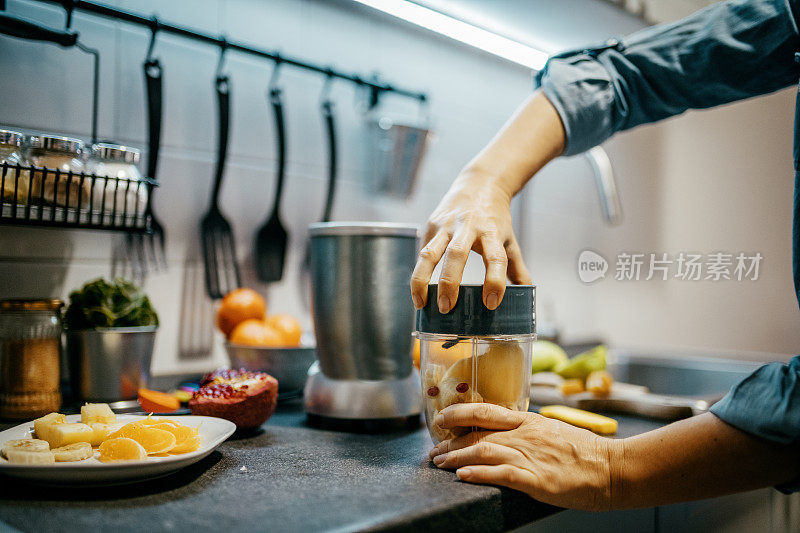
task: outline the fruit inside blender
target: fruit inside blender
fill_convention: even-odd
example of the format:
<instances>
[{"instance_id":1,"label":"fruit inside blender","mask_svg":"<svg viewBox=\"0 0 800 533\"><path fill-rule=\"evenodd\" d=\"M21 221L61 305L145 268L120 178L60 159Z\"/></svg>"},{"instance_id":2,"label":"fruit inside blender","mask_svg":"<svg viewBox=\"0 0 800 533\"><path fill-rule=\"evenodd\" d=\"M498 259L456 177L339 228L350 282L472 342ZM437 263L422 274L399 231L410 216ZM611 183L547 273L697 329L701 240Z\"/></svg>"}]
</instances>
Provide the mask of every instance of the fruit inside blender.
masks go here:
<instances>
[{"instance_id":1,"label":"fruit inside blender","mask_svg":"<svg viewBox=\"0 0 800 533\"><path fill-rule=\"evenodd\" d=\"M508 409L524 411L528 409L532 342L531 336L466 337L450 335L419 333L420 343L422 390L426 422L432 439L438 442L463 435L476 428L442 428L435 424L434 418L442 409L457 403L491 403Z\"/></svg>"}]
</instances>

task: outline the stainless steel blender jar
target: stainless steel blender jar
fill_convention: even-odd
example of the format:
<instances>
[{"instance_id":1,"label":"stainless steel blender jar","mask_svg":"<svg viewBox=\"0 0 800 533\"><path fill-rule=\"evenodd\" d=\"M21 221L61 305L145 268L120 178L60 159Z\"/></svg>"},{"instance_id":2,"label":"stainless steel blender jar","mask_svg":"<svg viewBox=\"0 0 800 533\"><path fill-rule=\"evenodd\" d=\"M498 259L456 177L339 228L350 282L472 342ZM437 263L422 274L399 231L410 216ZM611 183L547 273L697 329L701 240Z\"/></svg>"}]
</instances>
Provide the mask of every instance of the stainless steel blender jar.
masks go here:
<instances>
[{"instance_id":1,"label":"stainless steel blender jar","mask_svg":"<svg viewBox=\"0 0 800 533\"><path fill-rule=\"evenodd\" d=\"M417 246L417 227L399 224L356 222L329 222L310 225L311 251L312 304L318 361L310 369L304 393L304 406L309 422L315 425L347 430L364 431L417 427L421 410L418 373L412 363L411 353L414 312L409 293L409 281L415 263Z\"/></svg>"}]
</instances>

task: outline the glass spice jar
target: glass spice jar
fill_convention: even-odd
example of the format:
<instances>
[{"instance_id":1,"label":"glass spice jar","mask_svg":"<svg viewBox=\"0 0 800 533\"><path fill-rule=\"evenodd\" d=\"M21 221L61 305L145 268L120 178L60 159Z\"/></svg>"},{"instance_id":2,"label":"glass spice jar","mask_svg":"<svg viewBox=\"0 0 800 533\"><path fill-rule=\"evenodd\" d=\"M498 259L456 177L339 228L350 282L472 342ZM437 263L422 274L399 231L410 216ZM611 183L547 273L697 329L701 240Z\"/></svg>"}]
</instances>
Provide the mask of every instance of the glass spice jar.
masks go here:
<instances>
[{"instance_id":1,"label":"glass spice jar","mask_svg":"<svg viewBox=\"0 0 800 533\"><path fill-rule=\"evenodd\" d=\"M88 207L91 189L90 179L81 179L80 173L84 171L84 142L78 139L43 134L28 137L28 157L33 164L39 167L45 167L46 171L34 170L31 186L31 198L40 198L59 207L81 208ZM60 171L57 176L56 170Z\"/></svg>"},{"instance_id":2,"label":"glass spice jar","mask_svg":"<svg viewBox=\"0 0 800 533\"><path fill-rule=\"evenodd\" d=\"M23 204L27 203L29 195L30 170L22 170L18 171L16 165L23 165L27 164L22 154L21 148L24 138L22 133L8 130L0 129L0 165L6 162L8 166L5 170L0 166L0 177L2 189L2 201L10 203Z\"/></svg>"},{"instance_id":3,"label":"glass spice jar","mask_svg":"<svg viewBox=\"0 0 800 533\"><path fill-rule=\"evenodd\" d=\"M61 404L60 382L61 320L62 301L51 299L0 299L0 418L17 419L31 419L58 410Z\"/></svg>"},{"instance_id":4,"label":"glass spice jar","mask_svg":"<svg viewBox=\"0 0 800 533\"><path fill-rule=\"evenodd\" d=\"M106 213L113 213L121 219L110 223L127 223L122 218L123 214L129 217L143 215L146 207L148 195L147 187L137 167L140 159L140 150L131 147L108 143L99 143L92 146L92 154L87 164L87 171L98 176L94 186L95 190L93 197L93 209Z\"/></svg>"}]
</instances>

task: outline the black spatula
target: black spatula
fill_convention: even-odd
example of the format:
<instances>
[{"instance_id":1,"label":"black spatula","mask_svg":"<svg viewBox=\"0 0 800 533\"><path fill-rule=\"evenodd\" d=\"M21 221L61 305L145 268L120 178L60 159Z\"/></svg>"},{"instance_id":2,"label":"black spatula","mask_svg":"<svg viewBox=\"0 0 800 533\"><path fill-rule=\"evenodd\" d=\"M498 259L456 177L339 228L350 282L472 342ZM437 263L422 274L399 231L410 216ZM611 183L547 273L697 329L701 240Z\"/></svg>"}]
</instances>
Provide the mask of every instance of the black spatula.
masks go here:
<instances>
[{"instance_id":1,"label":"black spatula","mask_svg":"<svg viewBox=\"0 0 800 533\"><path fill-rule=\"evenodd\" d=\"M230 105L229 82L227 76L217 76L216 86L219 114L219 136L217 165L209 209L201 221L201 238L204 257L207 294L213 299L218 299L240 286L240 276L236 259L235 246L231 226L222 214L219 205L219 195L227 152L230 116Z\"/></svg>"},{"instance_id":2,"label":"black spatula","mask_svg":"<svg viewBox=\"0 0 800 533\"><path fill-rule=\"evenodd\" d=\"M256 235L255 250L256 273L259 280L266 282L276 282L282 278L288 241L288 234L280 219L280 206L285 176L285 158L286 154L285 137L285 128L281 95L281 89L273 87L269 93L275 121L278 154L277 165L277 180L275 196L271 212L267 221L259 230Z\"/></svg>"}]
</instances>

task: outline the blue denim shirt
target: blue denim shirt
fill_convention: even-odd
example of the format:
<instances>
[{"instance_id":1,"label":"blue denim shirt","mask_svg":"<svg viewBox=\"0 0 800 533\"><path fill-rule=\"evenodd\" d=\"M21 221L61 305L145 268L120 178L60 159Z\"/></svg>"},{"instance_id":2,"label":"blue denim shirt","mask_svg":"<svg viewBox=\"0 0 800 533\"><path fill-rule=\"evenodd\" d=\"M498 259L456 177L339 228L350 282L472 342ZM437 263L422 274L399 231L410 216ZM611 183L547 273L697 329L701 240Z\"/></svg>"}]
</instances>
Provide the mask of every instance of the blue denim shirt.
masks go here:
<instances>
[{"instance_id":1,"label":"blue denim shirt","mask_svg":"<svg viewBox=\"0 0 800 533\"><path fill-rule=\"evenodd\" d=\"M798 27L800 0L732 0L712 5L678 22L648 28L618 41L613 40L599 46L565 52L551 57L534 79L558 111L566 132L565 155L577 154L601 143L616 132L677 115L689 109L707 108L768 93L798 83L800 68L794 57L800 50ZM766 364L733 388L711 411L724 421L748 433L783 444L800 444L800 359L800 355L789 362ZM795 211L793 229L793 248L795 291L800 302L800 132L800 112L796 109L795 132ZM800 491L799 479L779 489L789 492Z\"/></svg>"}]
</instances>

